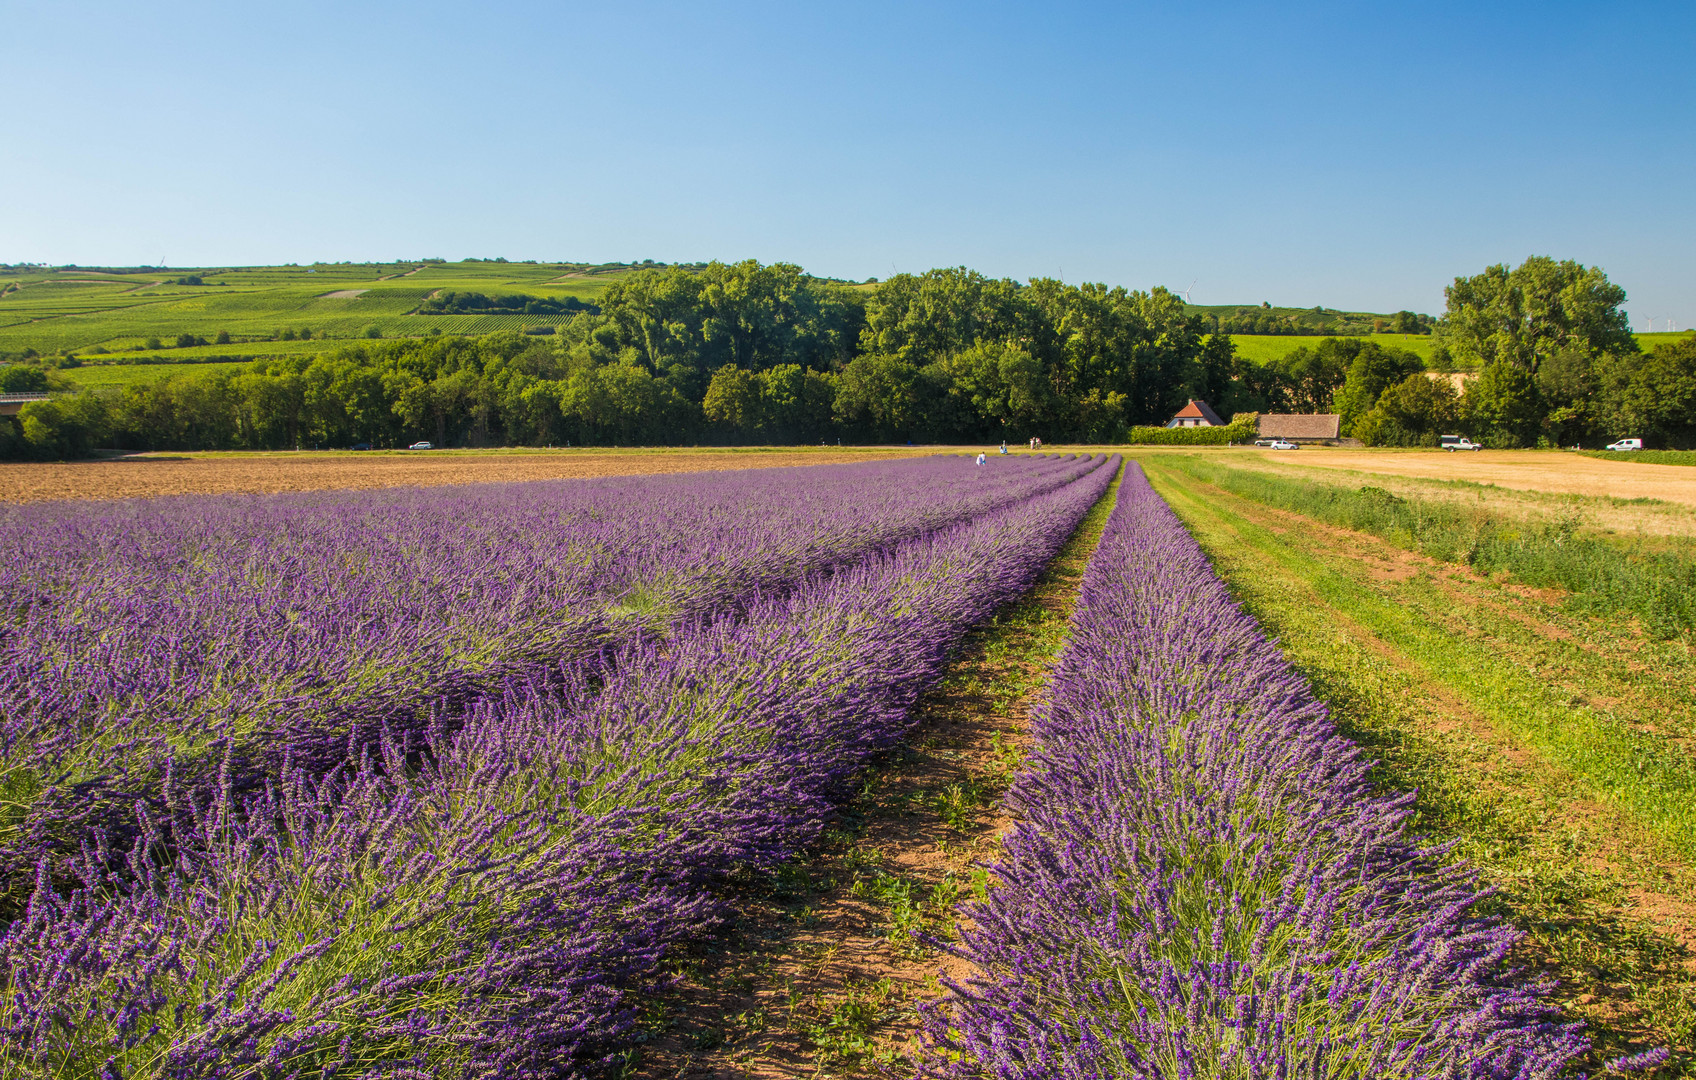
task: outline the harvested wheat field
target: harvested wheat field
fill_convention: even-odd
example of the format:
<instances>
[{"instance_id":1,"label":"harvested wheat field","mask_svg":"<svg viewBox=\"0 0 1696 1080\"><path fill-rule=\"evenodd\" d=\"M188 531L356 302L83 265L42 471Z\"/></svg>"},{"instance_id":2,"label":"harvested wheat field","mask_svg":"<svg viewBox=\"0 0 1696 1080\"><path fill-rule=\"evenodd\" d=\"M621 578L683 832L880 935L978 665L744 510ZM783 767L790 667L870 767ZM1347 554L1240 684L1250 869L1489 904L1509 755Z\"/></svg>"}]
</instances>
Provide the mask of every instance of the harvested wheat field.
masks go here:
<instances>
[{"instance_id":1,"label":"harvested wheat field","mask_svg":"<svg viewBox=\"0 0 1696 1080\"><path fill-rule=\"evenodd\" d=\"M60 463L0 464L0 502L29 502L58 499L100 499L245 492L262 493L496 482L832 464L928 455L937 449L825 449L727 450L673 450L509 452L446 452L382 453L286 452L227 454L140 454L105 460Z\"/></svg>"},{"instance_id":2,"label":"harvested wheat field","mask_svg":"<svg viewBox=\"0 0 1696 1080\"><path fill-rule=\"evenodd\" d=\"M1696 506L1696 470L1687 466L1644 464L1624 460L1612 461L1553 451L1492 451L1464 452L1305 448L1297 452L1243 451L1283 464L1340 469L1384 475L1473 482L1519 490L1631 499L1650 498Z\"/></svg>"}]
</instances>

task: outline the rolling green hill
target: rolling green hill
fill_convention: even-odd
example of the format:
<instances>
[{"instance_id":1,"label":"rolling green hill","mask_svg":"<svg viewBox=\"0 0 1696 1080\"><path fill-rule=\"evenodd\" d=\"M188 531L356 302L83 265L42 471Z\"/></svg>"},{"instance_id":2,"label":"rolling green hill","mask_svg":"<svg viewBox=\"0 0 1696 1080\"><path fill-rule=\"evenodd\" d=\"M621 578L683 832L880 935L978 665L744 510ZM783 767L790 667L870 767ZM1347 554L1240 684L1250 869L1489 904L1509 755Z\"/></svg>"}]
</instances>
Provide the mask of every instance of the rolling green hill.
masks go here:
<instances>
[{"instance_id":1,"label":"rolling green hill","mask_svg":"<svg viewBox=\"0 0 1696 1080\"><path fill-rule=\"evenodd\" d=\"M177 268L0 267L0 359L33 351L36 355L76 354L85 365L62 372L69 381L86 386L115 386L252 358L328 351L364 337L423 337L432 334L466 335L564 325L572 314L420 314L418 307L437 293L455 291L595 302L610 284L656 263L606 264L415 260L384 264L316 264L308 266ZM1224 329L1247 322L1273 320L1285 333L1231 333L1240 355L1262 364L1330 336L1361 336L1429 358L1436 343L1431 334L1373 333L1395 317L1379 313L1250 305L1187 305L1186 310ZM1684 334L1637 334L1645 350ZM176 345L184 334L206 344Z\"/></svg>"},{"instance_id":2,"label":"rolling green hill","mask_svg":"<svg viewBox=\"0 0 1696 1080\"><path fill-rule=\"evenodd\" d=\"M418 337L432 333L469 334L563 324L570 314L413 314L426 297L444 290L580 299L591 304L614 281L644 266L629 264L512 263L471 261L455 263L413 261L389 264L173 269L0 267L0 354L72 352L91 360L121 360L162 351L147 344L157 338L168 355L179 354L172 346L183 334L207 340L207 345L181 349L181 356L310 352L361 336ZM311 340L298 340L301 329L310 332Z\"/></svg>"},{"instance_id":3,"label":"rolling green hill","mask_svg":"<svg viewBox=\"0 0 1696 1080\"><path fill-rule=\"evenodd\" d=\"M1383 346L1400 348L1414 353L1424 360L1429 360L1438 342L1434 336L1427 334L1385 334L1336 335L1255 335L1233 334L1232 339L1240 356L1261 364L1280 358L1300 347L1312 347L1328 336L1355 336L1366 337ZM1634 335L1643 351L1648 352L1660 344L1669 343L1689 337L1691 332L1681 331L1670 333L1640 333Z\"/></svg>"}]
</instances>

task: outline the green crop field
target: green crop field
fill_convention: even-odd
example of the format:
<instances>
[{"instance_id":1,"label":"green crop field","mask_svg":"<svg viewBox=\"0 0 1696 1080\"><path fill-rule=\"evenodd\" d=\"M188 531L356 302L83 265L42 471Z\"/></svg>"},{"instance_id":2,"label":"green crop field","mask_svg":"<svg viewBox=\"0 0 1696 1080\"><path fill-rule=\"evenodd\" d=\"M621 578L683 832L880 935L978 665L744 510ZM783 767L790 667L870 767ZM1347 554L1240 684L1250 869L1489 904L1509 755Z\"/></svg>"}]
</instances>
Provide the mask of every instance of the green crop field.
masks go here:
<instances>
[{"instance_id":1,"label":"green crop field","mask_svg":"<svg viewBox=\"0 0 1696 1080\"><path fill-rule=\"evenodd\" d=\"M1324 336L1286 335L1250 335L1236 334L1231 337L1240 356L1263 364L1282 357L1300 347L1311 347L1324 340ZM1429 360L1438 340L1430 334L1400 334L1386 333L1360 336L1384 346L1409 350L1425 360ZM1670 343L1690 337L1690 332L1644 333L1634 335L1642 349L1646 352L1661 344Z\"/></svg>"},{"instance_id":2,"label":"green crop field","mask_svg":"<svg viewBox=\"0 0 1696 1080\"><path fill-rule=\"evenodd\" d=\"M481 334L500 330L563 325L570 315L420 315L411 313L433 292L448 290L594 301L612 283L640 266L485 262L436 263L407 262L390 264L124 270L21 268L0 268L0 353L72 353L120 360L161 352L146 345L151 337L161 340L165 355L179 355L171 345L184 333L215 342L222 331L230 342L182 349L180 355L275 355L318 351L375 331L386 337L418 337L436 331L446 334ZM308 329L312 340L280 341L285 330L294 335ZM187 277L198 277L204 284L177 284Z\"/></svg>"},{"instance_id":3,"label":"green crop field","mask_svg":"<svg viewBox=\"0 0 1696 1080\"><path fill-rule=\"evenodd\" d=\"M174 375L189 375L200 376L223 372L239 371L247 367L246 362L203 362L199 363L180 363L95 365L63 370L59 374L80 389L108 389L161 380Z\"/></svg>"},{"instance_id":4,"label":"green crop field","mask_svg":"<svg viewBox=\"0 0 1696 1080\"><path fill-rule=\"evenodd\" d=\"M1326 339L1323 336L1271 335L1248 335L1236 334L1231 337L1239 356L1263 364L1282 357L1300 347L1311 347ZM1437 341L1429 334L1386 334L1363 335L1368 339L1383 346L1408 350L1428 361ZM1340 336L1363 336L1359 335L1335 335Z\"/></svg>"}]
</instances>

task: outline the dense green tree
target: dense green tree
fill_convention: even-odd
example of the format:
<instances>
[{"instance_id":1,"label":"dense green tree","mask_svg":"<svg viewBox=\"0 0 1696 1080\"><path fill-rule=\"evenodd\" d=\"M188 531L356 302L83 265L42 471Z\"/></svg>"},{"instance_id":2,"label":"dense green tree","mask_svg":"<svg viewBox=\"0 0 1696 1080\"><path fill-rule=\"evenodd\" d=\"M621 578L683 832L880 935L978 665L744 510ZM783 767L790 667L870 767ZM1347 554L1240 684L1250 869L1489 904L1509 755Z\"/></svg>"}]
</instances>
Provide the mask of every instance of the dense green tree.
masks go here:
<instances>
[{"instance_id":1,"label":"dense green tree","mask_svg":"<svg viewBox=\"0 0 1696 1080\"><path fill-rule=\"evenodd\" d=\"M1019 284L1007 279L992 279L961 267L931 270L919 275L898 274L883 282L865 308L865 327L858 342L863 353L887 355L917 368L981 341L1018 338L1027 327L1030 304L1021 301Z\"/></svg>"},{"instance_id":2,"label":"dense green tree","mask_svg":"<svg viewBox=\"0 0 1696 1080\"><path fill-rule=\"evenodd\" d=\"M1535 381L1545 412L1541 427L1544 435L1558 447L1593 441L1607 411L1602 395L1597 360L1587 348L1575 343L1552 352L1539 366Z\"/></svg>"},{"instance_id":3,"label":"dense green tree","mask_svg":"<svg viewBox=\"0 0 1696 1080\"><path fill-rule=\"evenodd\" d=\"M1343 383L1334 394L1331 410L1339 415L1343 435L1354 435L1354 427L1378 401L1381 394L1390 387L1423 370L1423 364L1415 354L1399 349L1383 347L1374 342L1356 341L1349 348L1353 353ZM1339 353L1349 350L1339 349Z\"/></svg>"},{"instance_id":4,"label":"dense green tree","mask_svg":"<svg viewBox=\"0 0 1696 1080\"><path fill-rule=\"evenodd\" d=\"M1359 339L1326 338L1313 348L1299 347L1266 365L1274 378L1266 381L1266 406L1273 411L1303 413L1321 413L1330 409L1335 396L1346 380L1350 364L1363 346Z\"/></svg>"},{"instance_id":5,"label":"dense green tree","mask_svg":"<svg viewBox=\"0 0 1696 1080\"><path fill-rule=\"evenodd\" d=\"M47 392L49 388L49 378L47 370L33 364L8 364L0 367L0 393L14 393Z\"/></svg>"},{"instance_id":6,"label":"dense green tree","mask_svg":"<svg viewBox=\"0 0 1696 1080\"><path fill-rule=\"evenodd\" d=\"M727 435L758 436L768 424L762 385L756 373L732 364L724 364L712 377L702 403L703 414L706 420L721 427Z\"/></svg>"},{"instance_id":7,"label":"dense green tree","mask_svg":"<svg viewBox=\"0 0 1696 1080\"><path fill-rule=\"evenodd\" d=\"M1614 437L1643 437L1668 448L1696 450L1696 335L1678 342L1659 346L1646 357L1629 379L1619 421L1631 427L1608 433Z\"/></svg>"},{"instance_id":8,"label":"dense green tree","mask_svg":"<svg viewBox=\"0 0 1696 1080\"><path fill-rule=\"evenodd\" d=\"M814 371L792 363L770 368L759 374L764 404L767 440L777 443L800 443L823 437L830 430L837 379L829 373Z\"/></svg>"},{"instance_id":9,"label":"dense green tree","mask_svg":"<svg viewBox=\"0 0 1696 1080\"><path fill-rule=\"evenodd\" d=\"M1576 345L1596 354L1637 352L1622 305L1626 298L1625 290L1611 283L1602 269L1537 255L1510 270L1505 264L1491 266L1477 276L1458 278L1445 290L1447 309L1440 334L1461 358L1485 365L1500 361L1511 363L1535 373L1544 360L1561 349Z\"/></svg>"},{"instance_id":10,"label":"dense green tree","mask_svg":"<svg viewBox=\"0 0 1696 1080\"><path fill-rule=\"evenodd\" d=\"M1506 448L1528 446L1535 442L1543 414L1536 384L1531 373L1519 365L1508 360L1499 360L1486 366L1478 376L1467 383L1461 402L1462 423L1472 437L1491 447Z\"/></svg>"},{"instance_id":11,"label":"dense green tree","mask_svg":"<svg viewBox=\"0 0 1696 1080\"><path fill-rule=\"evenodd\" d=\"M1375 404L1355 425L1355 435L1370 446L1391 445L1413 446L1435 445L1440 434L1454 429L1459 417L1459 396L1447 378L1433 378L1423 373L1414 373L1384 391Z\"/></svg>"},{"instance_id":12,"label":"dense green tree","mask_svg":"<svg viewBox=\"0 0 1696 1080\"><path fill-rule=\"evenodd\" d=\"M106 401L97 395L83 394L74 397L32 402L24 405L18 417L22 440L29 456L57 459L85 456L101 443L110 430Z\"/></svg>"},{"instance_id":13,"label":"dense green tree","mask_svg":"<svg viewBox=\"0 0 1696 1080\"><path fill-rule=\"evenodd\" d=\"M789 362L818 370L835 370L851 359L864 315L860 298L846 288L815 279L788 263L763 266L751 260L731 265L713 262L699 271L680 268L644 271L612 284L600 299L603 315L572 333L573 342L581 342L598 362L606 362L628 350L653 372L681 363L702 370L717 370L727 363L755 371Z\"/></svg>"},{"instance_id":14,"label":"dense green tree","mask_svg":"<svg viewBox=\"0 0 1696 1080\"><path fill-rule=\"evenodd\" d=\"M854 358L842 371L833 410L835 417L859 436L885 440L907 440L916 432L922 419L919 368L893 355L871 353Z\"/></svg>"}]
</instances>

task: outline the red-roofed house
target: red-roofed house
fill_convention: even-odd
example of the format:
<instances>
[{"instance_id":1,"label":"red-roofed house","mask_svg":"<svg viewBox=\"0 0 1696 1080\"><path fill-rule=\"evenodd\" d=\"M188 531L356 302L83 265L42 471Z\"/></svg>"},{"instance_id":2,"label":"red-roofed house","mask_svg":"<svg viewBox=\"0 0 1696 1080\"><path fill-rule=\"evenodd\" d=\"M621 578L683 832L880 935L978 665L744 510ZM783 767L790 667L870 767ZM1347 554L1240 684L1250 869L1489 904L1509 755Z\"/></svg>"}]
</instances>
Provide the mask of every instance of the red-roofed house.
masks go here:
<instances>
[{"instance_id":1,"label":"red-roofed house","mask_svg":"<svg viewBox=\"0 0 1696 1080\"><path fill-rule=\"evenodd\" d=\"M1168 421L1166 428L1225 426L1224 422L1205 401L1190 399L1185 407L1177 412L1172 419Z\"/></svg>"}]
</instances>

